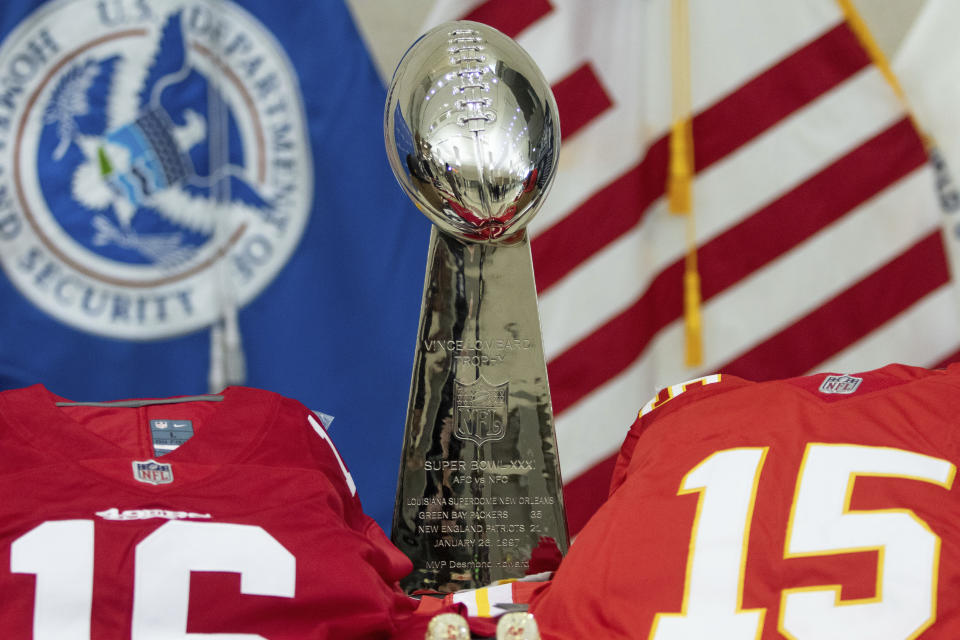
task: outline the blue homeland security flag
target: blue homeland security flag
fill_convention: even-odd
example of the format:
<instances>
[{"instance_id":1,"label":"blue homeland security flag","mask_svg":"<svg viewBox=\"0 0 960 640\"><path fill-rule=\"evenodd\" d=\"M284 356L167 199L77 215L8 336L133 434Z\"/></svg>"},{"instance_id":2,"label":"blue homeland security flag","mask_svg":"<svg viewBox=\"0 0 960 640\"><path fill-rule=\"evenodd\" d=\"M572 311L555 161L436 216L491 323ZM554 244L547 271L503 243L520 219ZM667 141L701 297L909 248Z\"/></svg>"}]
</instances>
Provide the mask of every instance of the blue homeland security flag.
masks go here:
<instances>
[{"instance_id":1,"label":"blue homeland security flag","mask_svg":"<svg viewBox=\"0 0 960 640\"><path fill-rule=\"evenodd\" d=\"M0 390L40 383L75 401L194 394L232 381L279 392L337 417L334 438L351 467L368 511L386 526L392 510L429 229L427 221L410 206L389 170L383 148L382 113L385 92L346 8L340 1L210 0L4 0L0 14Z\"/></svg>"}]
</instances>

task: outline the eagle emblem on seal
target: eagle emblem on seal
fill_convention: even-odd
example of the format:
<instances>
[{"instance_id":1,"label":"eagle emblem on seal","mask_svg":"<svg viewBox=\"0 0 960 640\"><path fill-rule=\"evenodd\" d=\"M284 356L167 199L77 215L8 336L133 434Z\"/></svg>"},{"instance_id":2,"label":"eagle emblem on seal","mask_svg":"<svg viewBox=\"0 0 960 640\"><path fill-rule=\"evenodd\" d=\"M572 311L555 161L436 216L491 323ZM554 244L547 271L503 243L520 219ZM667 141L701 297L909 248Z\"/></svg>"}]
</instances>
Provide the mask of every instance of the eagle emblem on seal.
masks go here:
<instances>
[{"instance_id":1,"label":"eagle emblem on seal","mask_svg":"<svg viewBox=\"0 0 960 640\"><path fill-rule=\"evenodd\" d=\"M183 34L182 12L177 11L166 19L149 66L120 55L78 60L59 78L44 113L44 130L40 148L52 147L39 170L41 174L69 168L69 193L88 215L92 245L122 252L127 262L173 267L189 260L215 231L220 217L257 216L268 221L275 212L270 197L247 178L240 147L228 142L237 126L217 85L190 64L190 52ZM82 218L71 221L73 225L84 224ZM204 105L203 113L191 105Z\"/></svg>"}]
</instances>

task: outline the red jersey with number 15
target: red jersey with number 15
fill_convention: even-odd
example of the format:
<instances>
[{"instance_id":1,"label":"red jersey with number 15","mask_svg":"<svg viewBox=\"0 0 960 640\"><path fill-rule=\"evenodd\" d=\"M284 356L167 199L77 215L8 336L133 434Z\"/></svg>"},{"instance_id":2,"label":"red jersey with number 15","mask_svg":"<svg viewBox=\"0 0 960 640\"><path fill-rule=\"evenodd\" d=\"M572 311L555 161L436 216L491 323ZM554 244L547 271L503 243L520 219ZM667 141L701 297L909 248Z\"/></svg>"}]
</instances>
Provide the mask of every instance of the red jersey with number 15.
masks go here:
<instances>
[{"instance_id":1,"label":"red jersey with number 15","mask_svg":"<svg viewBox=\"0 0 960 640\"><path fill-rule=\"evenodd\" d=\"M40 386L0 393L0 615L1 636L12 639L62 640L220 637L273 640L387 638L415 605L396 585L411 566L361 508L351 476L315 416L299 403L272 393L237 387L225 389L222 402L187 401L138 407L57 406L58 398ZM168 435L179 429L194 435Z\"/></svg>"},{"instance_id":2,"label":"red jersey with number 15","mask_svg":"<svg viewBox=\"0 0 960 640\"><path fill-rule=\"evenodd\" d=\"M623 446L607 502L581 532L551 584L535 595L532 607L546 639L609 638L747 640L799 639L890 640L960 638L960 502L954 482L960 447L960 365L937 371L894 365L857 375L823 374L781 381L757 383L720 375L672 388L647 405L639 416Z\"/></svg>"}]
</instances>

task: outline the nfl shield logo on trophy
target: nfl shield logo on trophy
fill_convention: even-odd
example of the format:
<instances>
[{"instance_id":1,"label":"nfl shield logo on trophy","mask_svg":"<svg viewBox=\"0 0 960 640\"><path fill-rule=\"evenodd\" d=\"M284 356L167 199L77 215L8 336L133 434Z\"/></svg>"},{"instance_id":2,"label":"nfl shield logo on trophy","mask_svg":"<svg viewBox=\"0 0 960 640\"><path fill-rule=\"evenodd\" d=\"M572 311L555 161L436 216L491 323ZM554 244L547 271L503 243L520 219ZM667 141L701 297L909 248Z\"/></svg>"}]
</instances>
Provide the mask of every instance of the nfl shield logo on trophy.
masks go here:
<instances>
[{"instance_id":1,"label":"nfl shield logo on trophy","mask_svg":"<svg viewBox=\"0 0 960 640\"><path fill-rule=\"evenodd\" d=\"M479 446L488 441L501 440L505 435L508 416L508 382L493 386L480 375L473 383L467 384L455 380L455 407L454 416L456 437L462 440L469 440Z\"/></svg>"}]
</instances>

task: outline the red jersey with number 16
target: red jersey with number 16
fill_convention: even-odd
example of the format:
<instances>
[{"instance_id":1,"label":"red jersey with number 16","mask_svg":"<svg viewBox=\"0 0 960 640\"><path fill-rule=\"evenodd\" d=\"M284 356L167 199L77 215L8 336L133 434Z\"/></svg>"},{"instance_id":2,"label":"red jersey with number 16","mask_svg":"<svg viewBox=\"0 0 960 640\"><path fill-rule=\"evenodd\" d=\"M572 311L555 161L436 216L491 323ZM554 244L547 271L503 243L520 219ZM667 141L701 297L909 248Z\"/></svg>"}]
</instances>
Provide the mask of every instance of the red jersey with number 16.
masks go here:
<instances>
[{"instance_id":1,"label":"red jersey with number 16","mask_svg":"<svg viewBox=\"0 0 960 640\"><path fill-rule=\"evenodd\" d=\"M894 365L857 375L825 374L757 384L733 377L715 376L665 390L642 410L621 450L608 500L581 532L551 584L535 595L532 607L546 639L608 638L746 640L763 639L889 640L960 638L960 502L955 485L956 464L960 461L960 365L937 371Z\"/></svg>"},{"instance_id":2,"label":"red jersey with number 16","mask_svg":"<svg viewBox=\"0 0 960 640\"><path fill-rule=\"evenodd\" d=\"M349 473L316 417L300 404L272 393L237 387L225 389L222 402L189 401L133 407L103 406L57 406L58 398L40 386L0 393L0 605L0 635L8 639L62 640L212 637L281 640L316 638L387 638L415 604L397 588L397 581L411 566L361 508Z\"/></svg>"}]
</instances>

